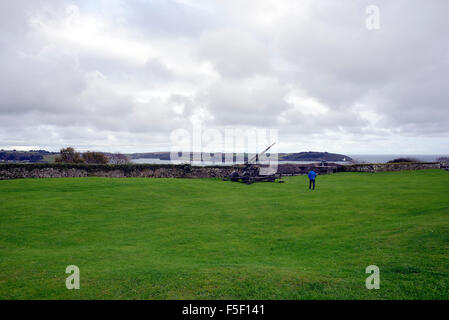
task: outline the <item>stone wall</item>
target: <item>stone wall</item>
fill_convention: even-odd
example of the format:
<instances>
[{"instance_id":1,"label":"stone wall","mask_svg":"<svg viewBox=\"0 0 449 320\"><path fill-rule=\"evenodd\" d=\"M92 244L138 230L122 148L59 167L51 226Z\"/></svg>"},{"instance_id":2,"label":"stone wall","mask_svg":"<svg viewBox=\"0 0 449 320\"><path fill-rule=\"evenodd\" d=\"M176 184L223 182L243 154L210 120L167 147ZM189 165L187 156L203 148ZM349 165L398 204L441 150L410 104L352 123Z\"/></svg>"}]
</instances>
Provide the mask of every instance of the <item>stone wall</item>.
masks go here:
<instances>
[{"instance_id":1,"label":"stone wall","mask_svg":"<svg viewBox=\"0 0 449 320\"><path fill-rule=\"evenodd\" d=\"M27 178L52 178L75 177L87 177L91 176L120 178L129 177L164 178L212 178L210 177L223 178L228 176L232 171L236 170L241 172L244 166L226 166L196 167L188 165L163 165L141 164L117 165L96 165L74 164L0 164L0 180ZM279 165L278 172L284 175L295 175L306 174L312 168L320 174L328 174L338 172L375 172L430 169L440 169L440 163L393 163L391 164L376 164L338 165L331 164L327 166L321 166L318 164L285 164Z\"/></svg>"},{"instance_id":2,"label":"stone wall","mask_svg":"<svg viewBox=\"0 0 449 320\"><path fill-rule=\"evenodd\" d=\"M347 172L381 172L394 171L413 170L436 169L440 169L441 167L440 163L409 163L405 162L403 163L394 163L372 164L359 164L342 166L342 171Z\"/></svg>"},{"instance_id":3,"label":"stone wall","mask_svg":"<svg viewBox=\"0 0 449 320\"><path fill-rule=\"evenodd\" d=\"M343 165L339 165L332 163L328 163L323 166L319 163L311 163L309 164L280 164L278 167L278 173L286 176L297 175L301 175L306 174L312 169L320 175L325 174L329 174L337 172L343 170L339 169Z\"/></svg>"},{"instance_id":4,"label":"stone wall","mask_svg":"<svg viewBox=\"0 0 449 320\"><path fill-rule=\"evenodd\" d=\"M212 177L223 178L227 176L234 170L242 170L238 167L236 168L228 166L204 167L195 167L183 165L93 165L43 164L0 164L0 180L27 178L52 178L75 177L90 177L88 176L121 178L128 177L179 178L208 178Z\"/></svg>"}]
</instances>

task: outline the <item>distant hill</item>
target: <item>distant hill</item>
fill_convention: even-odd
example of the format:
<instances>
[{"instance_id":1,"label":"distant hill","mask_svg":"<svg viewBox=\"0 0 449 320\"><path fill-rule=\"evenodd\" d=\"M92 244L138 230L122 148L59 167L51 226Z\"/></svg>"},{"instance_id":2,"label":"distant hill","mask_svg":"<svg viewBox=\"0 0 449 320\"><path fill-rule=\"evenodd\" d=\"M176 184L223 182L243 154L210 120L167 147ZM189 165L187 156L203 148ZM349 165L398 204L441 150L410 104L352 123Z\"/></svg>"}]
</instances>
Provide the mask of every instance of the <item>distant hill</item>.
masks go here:
<instances>
[{"instance_id":1,"label":"distant hill","mask_svg":"<svg viewBox=\"0 0 449 320\"><path fill-rule=\"evenodd\" d=\"M139 153L127 154L128 158L131 159L143 159L141 158L150 159L155 159L166 160L170 160L170 152L149 152L145 153Z\"/></svg>"},{"instance_id":2,"label":"distant hill","mask_svg":"<svg viewBox=\"0 0 449 320\"><path fill-rule=\"evenodd\" d=\"M14 150L0 150L0 162L54 162L54 159L60 152L51 152L43 150L18 151ZM351 157L345 155L325 152L312 152L289 153L279 153L279 161L316 161L318 162L323 160L331 162L340 161L352 161ZM170 160L170 152L146 152L144 153L139 153L127 154L129 159L140 159L144 158L151 159ZM248 156L245 152L244 156L244 160L247 161ZM236 161L236 155L234 152L233 157L233 161ZM223 161L225 160L225 156L223 154ZM191 153L191 159L193 159L193 155ZM109 155L109 152L104 154ZM199 159L199 156L195 157Z\"/></svg>"},{"instance_id":3,"label":"distant hill","mask_svg":"<svg viewBox=\"0 0 449 320\"><path fill-rule=\"evenodd\" d=\"M350 157L345 155L333 153L323 152L314 152L311 151L307 152L279 154L279 160L282 161L323 161L321 160L328 161L350 161L353 159Z\"/></svg>"},{"instance_id":4,"label":"distant hill","mask_svg":"<svg viewBox=\"0 0 449 320\"><path fill-rule=\"evenodd\" d=\"M43 150L18 151L16 150L5 150L1 149L0 152L0 162L47 162L47 158L51 157L54 153Z\"/></svg>"},{"instance_id":5,"label":"distant hill","mask_svg":"<svg viewBox=\"0 0 449 320\"><path fill-rule=\"evenodd\" d=\"M310 152L288 153L279 153L279 161L321 161L323 160L328 161L350 161L353 159L350 157L345 155L325 152L314 152L308 151ZM127 155L131 159L140 159L144 158L151 159L170 160L170 152L149 152L147 153L137 153ZM244 154L244 159L247 160L247 154ZM234 161L235 159L235 153L234 155ZM224 161L224 154L223 159Z\"/></svg>"}]
</instances>

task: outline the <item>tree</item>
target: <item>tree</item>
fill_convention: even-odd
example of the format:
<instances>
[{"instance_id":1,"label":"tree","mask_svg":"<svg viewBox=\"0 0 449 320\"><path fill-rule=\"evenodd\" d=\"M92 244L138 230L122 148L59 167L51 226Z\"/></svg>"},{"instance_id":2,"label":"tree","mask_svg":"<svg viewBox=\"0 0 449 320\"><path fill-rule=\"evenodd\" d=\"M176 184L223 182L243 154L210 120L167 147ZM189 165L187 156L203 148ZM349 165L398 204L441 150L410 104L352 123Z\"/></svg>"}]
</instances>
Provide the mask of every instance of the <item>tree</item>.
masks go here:
<instances>
[{"instance_id":1,"label":"tree","mask_svg":"<svg viewBox=\"0 0 449 320\"><path fill-rule=\"evenodd\" d=\"M119 164L117 165L123 164L127 164L130 162L127 156L123 154L119 153L114 153L116 154L111 154L108 156L109 160L109 163L114 164Z\"/></svg>"},{"instance_id":2,"label":"tree","mask_svg":"<svg viewBox=\"0 0 449 320\"><path fill-rule=\"evenodd\" d=\"M60 156L59 156L55 158L55 162L60 163L84 163L84 159L80 156L80 153L75 151L76 150L72 147L67 147L69 148L64 148L60 150Z\"/></svg>"},{"instance_id":3,"label":"tree","mask_svg":"<svg viewBox=\"0 0 449 320\"><path fill-rule=\"evenodd\" d=\"M89 151L82 154L82 157L85 163L94 164L106 164L108 163L108 159L103 152L93 152Z\"/></svg>"}]
</instances>

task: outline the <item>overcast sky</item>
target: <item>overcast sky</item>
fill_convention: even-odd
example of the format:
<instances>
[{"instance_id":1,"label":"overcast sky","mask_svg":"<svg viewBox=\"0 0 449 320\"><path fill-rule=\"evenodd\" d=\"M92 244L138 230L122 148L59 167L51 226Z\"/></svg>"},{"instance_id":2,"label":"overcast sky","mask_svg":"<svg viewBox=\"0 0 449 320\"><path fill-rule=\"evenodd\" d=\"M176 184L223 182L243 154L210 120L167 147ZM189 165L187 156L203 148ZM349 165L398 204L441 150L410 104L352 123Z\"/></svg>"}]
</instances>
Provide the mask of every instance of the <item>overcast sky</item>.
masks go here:
<instances>
[{"instance_id":1,"label":"overcast sky","mask_svg":"<svg viewBox=\"0 0 449 320\"><path fill-rule=\"evenodd\" d=\"M300 0L203 0L98 0L16 0L0 2L0 148L57 150L68 145L81 149L128 152L170 150L170 132L180 128L189 129L192 123L208 128L255 128L279 130L279 151L289 152L310 150L346 153L392 153L396 154L449 153L449 40L449 0L378 0L374 1ZM368 5L378 5L380 21L379 30L366 27Z\"/></svg>"}]
</instances>

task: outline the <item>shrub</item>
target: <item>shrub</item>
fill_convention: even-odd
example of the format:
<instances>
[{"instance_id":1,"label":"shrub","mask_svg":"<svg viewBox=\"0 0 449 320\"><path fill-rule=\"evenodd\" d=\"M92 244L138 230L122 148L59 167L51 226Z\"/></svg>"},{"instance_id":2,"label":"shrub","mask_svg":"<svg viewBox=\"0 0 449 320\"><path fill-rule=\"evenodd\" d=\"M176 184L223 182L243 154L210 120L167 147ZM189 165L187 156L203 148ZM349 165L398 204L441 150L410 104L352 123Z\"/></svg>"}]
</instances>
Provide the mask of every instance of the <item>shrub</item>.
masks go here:
<instances>
[{"instance_id":1,"label":"shrub","mask_svg":"<svg viewBox=\"0 0 449 320\"><path fill-rule=\"evenodd\" d=\"M412 158L396 158L396 159L388 161L388 163L395 163L412 162L420 162L419 160Z\"/></svg>"},{"instance_id":2,"label":"shrub","mask_svg":"<svg viewBox=\"0 0 449 320\"><path fill-rule=\"evenodd\" d=\"M72 147L67 147L69 148L64 148L60 150L60 156L59 156L55 158L55 162L60 163L84 163L84 159L81 157L80 153L75 151L76 150Z\"/></svg>"},{"instance_id":3,"label":"shrub","mask_svg":"<svg viewBox=\"0 0 449 320\"><path fill-rule=\"evenodd\" d=\"M85 163L92 164L106 164L110 161L108 159L103 153L99 152L93 152L89 151L82 154L82 157Z\"/></svg>"}]
</instances>

